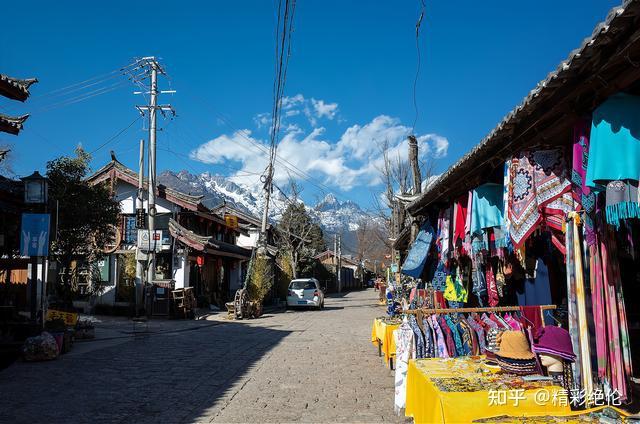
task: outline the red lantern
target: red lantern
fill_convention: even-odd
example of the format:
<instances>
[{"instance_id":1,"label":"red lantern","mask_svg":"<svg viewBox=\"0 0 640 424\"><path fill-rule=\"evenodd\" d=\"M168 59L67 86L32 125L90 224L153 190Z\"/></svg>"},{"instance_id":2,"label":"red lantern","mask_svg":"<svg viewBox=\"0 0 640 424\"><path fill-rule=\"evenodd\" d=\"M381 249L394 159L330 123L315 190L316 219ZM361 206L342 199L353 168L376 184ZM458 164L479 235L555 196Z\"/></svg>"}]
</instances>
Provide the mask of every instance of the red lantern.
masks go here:
<instances>
[{"instance_id":1,"label":"red lantern","mask_svg":"<svg viewBox=\"0 0 640 424\"><path fill-rule=\"evenodd\" d=\"M196 262L198 266L203 266L204 264L204 257L202 256L197 256L196 258Z\"/></svg>"}]
</instances>

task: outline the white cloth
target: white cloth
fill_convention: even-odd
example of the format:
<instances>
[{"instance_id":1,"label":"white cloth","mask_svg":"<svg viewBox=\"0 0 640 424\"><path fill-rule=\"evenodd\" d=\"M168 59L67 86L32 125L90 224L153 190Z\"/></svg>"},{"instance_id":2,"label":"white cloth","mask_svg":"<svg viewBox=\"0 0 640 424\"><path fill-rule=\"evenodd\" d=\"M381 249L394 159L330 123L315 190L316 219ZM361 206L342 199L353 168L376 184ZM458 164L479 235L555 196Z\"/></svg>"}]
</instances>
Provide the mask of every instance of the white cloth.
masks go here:
<instances>
[{"instance_id":1,"label":"white cloth","mask_svg":"<svg viewBox=\"0 0 640 424\"><path fill-rule=\"evenodd\" d=\"M408 369L408 364L409 360L415 357L414 334L406 320L392 333L396 343L395 372L395 386L394 409L397 415L400 413L401 409L405 408L406 400L406 376Z\"/></svg>"}]
</instances>

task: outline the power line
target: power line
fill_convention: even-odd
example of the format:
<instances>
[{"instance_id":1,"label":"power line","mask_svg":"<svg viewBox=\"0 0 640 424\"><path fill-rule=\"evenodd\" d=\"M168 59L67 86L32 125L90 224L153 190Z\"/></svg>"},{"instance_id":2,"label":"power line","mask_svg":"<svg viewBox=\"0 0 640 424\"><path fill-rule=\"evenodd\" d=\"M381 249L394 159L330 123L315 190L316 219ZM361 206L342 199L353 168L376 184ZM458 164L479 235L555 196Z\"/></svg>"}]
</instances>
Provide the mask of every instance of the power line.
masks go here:
<instances>
[{"instance_id":1,"label":"power line","mask_svg":"<svg viewBox=\"0 0 640 424\"><path fill-rule=\"evenodd\" d=\"M33 95L32 100L43 98L54 94L63 91L68 91L73 88L72 92L76 90L74 87L77 87L87 83L92 82L96 80L106 80L116 77L110 75L117 74L121 74L125 70L135 65L135 63L132 63L124 67L113 70L107 73L92 77L80 82L76 83L34 96ZM95 84L90 84L86 86L94 85Z\"/></svg>"},{"instance_id":2,"label":"power line","mask_svg":"<svg viewBox=\"0 0 640 424\"><path fill-rule=\"evenodd\" d=\"M420 71L421 63L421 57L419 41L420 29L422 21L423 20L426 6L424 0L420 0L421 4L420 14L415 26L416 40L417 61L416 74L414 79L413 90L413 101L415 113L414 119L412 127L412 135L414 132L418 117L417 94L417 84Z\"/></svg>"},{"instance_id":3,"label":"power line","mask_svg":"<svg viewBox=\"0 0 640 424\"><path fill-rule=\"evenodd\" d=\"M119 131L99 146L90 152L88 154L92 155L103 148L121 135L134 125L136 122L142 118L142 115L138 115L131 123L124 128Z\"/></svg>"}]
</instances>

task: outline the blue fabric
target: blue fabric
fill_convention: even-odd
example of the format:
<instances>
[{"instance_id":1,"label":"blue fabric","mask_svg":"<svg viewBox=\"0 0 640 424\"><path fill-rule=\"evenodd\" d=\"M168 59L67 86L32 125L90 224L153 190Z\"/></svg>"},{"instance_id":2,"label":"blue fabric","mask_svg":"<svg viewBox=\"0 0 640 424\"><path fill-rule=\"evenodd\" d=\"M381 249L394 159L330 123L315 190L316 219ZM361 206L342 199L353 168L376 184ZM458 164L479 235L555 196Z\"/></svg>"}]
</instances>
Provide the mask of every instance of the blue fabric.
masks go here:
<instances>
[{"instance_id":1,"label":"blue fabric","mask_svg":"<svg viewBox=\"0 0 640 424\"><path fill-rule=\"evenodd\" d=\"M416 346L416 358L424 358L425 354L424 337L417 323L415 316L411 315L409 318L409 324L411 328L414 333L414 337Z\"/></svg>"},{"instance_id":2,"label":"blue fabric","mask_svg":"<svg viewBox=\"0 0 640 424\"><path fill-rule=\"evenodd\" d=\"M434 238L434 228L427 222L422 228L412 246L402 267L401 272L406 275L416 278L420 278L426 262L427 256Z\"/></svg>"},{"instance_id":3,"label":"blue fabric","mask_svg":"<svg viewBox=\"0 0 640 424\"><path fill-rule=\"evenodd\" d=\"M465 354L462 343L461 335L459 333L456 325L451 318L447 315L445 316L445 320L448 326L451 330L454 339L456 354L451 356L464 356Z\"/></svg>"},{"instance_id":4,"label":"blue fabric","mask_svg":"<svg viewBox=\"0 0 640 424\"><path fill-rule=\"evenodd\" d=\"M431 329L427 318L423 318L424 335L425 347L425 358L431 358L435 357L434 346L433 338L431 333Z\"/></svg>"},{"instance_id":5,"label":"blue fabric","mask_svg":"<svg viewBox=\"0 0 640 424\"><path fill-rule=\"evenodd\" d=\"M585 181L585 186L594 187L615 180L638 180L640 176L640 126L640 96L634 96L623 93L619 93L612 96L598 107L593 113L590 137L589 156Z\"/></svg>"},{"instance_id":6,"label":"blue fabric","mask_svg":"<svg viewBox=\"0 0 640 424\"><path fill-rule=\"evenodd\" d=\"M550 288L549 270L542 259L538 259L536 269L535 278L526 278L522 286L515 289L519 306L526 306L547 305L552 304L552 300Z\"/></svg>"},{"instance_id":7,"label":"blue fabric","mask_svg":"<svg viewBox=\"0 0 640 424\"><path fill-rule=\"evenodd\" d=\"M491 183L487 183L476 188L472 193L471 229L470 230L472 235L477 234L482 234L483 229L494 227L500 227L503 223L503 211L504 205L503 198L504 190L503 185Z\"/></svg>"},{"instance_id":8,"label":"blue fabric","mask_svg":"<svg viewBox=\"0 0 640 424\"><path fill-rule=\"evenodd\" d=\"M446 285L446 280L447 272L445 264L443 261L440 261L437 266L432 282L433 289L437 291L444 292Z\"/></svg>"}]
</instances>

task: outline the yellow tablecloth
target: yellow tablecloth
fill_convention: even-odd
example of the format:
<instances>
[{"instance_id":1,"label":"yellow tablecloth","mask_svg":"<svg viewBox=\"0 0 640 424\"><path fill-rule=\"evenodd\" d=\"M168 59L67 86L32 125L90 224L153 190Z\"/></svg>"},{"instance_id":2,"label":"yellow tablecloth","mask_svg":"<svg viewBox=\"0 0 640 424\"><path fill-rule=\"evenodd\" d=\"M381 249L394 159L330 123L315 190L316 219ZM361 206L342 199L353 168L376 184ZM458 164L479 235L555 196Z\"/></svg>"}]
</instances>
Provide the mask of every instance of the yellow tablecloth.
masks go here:
<instances>
[{"instance_id":1,"label":"yellow tablecloth","mask_svg":"<svg viewBox=\"0 0 640 424\"><path fill-rule=\"evenodd\" d=\"M395 340L393 336L393 331L399 327L399 324L395 325L389 325L376 318L373 323L372 327L371 340L373 344L377 345L379 339L382 343L382 351L385 357L385 361L388 363L390 357L395 355L396 349Z\"/></svg>"},{"instance_id":2,"label":"yellow tablecloth","mask_svg":"<svg viewBox=\"0 0 640 424\"><path fill-rule=\"evenodd\" d=\"M516 382L496 382L497 375L492 372L484 373L478 372L482 368L488 371L477 358L464 357L451 359L428 359L410 360L408 368L405 416L414 418L416 424L421 423L466 423L478 418L505 415L527 416L534 415L563 415L570 412L570 407L554 401L562 397L559 393L563 388L556 386L537 387L532 383L521 385ZM488 389L476 391L442 391L436 384L437 378L447 378L446 382L453 377L460 379L459 381L474 381L476 385ZM537 394L544 390L546 394ZM548 401L543 401L548 395ZM504 396L498 392L504 392Z\"/></svg>"}]
</instances>

